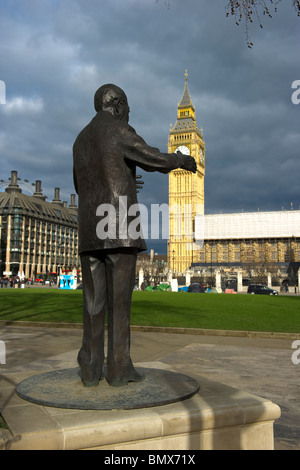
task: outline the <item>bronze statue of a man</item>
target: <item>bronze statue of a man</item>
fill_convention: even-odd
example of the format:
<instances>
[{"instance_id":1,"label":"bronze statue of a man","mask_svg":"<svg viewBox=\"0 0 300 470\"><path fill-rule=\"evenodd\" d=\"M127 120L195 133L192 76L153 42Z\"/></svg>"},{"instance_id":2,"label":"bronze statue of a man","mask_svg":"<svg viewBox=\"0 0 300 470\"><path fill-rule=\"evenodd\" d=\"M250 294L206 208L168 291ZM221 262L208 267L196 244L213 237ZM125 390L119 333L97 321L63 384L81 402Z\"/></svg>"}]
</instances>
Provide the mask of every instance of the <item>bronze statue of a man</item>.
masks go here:
<instances>
[{"instance_id":1,"label":"bronze statue of a man","mask_svg":"<svg viewBox=\"0 0 300 470\"><path fill-rule=\"evenodd\" d=\"M129 215L125 217L120 215L120 200L128 202L126 209L137 203L136 186L136 166L148 171L156 171L167 173L176 168L182 168L196 173L196 162L191 156L163 153L147 144L128 123L130 111L125 93L116 85L108 84L97 89L94 99L96 114L89 124L80 132L73 146L74 168L74 183L79 200L79 250L81 258L83 294L83 337L82 346L78 354L78 360L81 370L81 378L85 386L97 385L103 374L104 352L104 335L106 311L108 316L107 381L110 385L119 386L143 379L133 366L130 356L130 313L132 292L134 287L137 252L147 250L143 237L132 237L124 225L129 226L131 219ZM122 231L122 236L110 237L100 237L96 227L99 222L99 207L108 207L110 204L115 210L116 218L114 222L117 236Z\"/></svg>"}]
</instances>

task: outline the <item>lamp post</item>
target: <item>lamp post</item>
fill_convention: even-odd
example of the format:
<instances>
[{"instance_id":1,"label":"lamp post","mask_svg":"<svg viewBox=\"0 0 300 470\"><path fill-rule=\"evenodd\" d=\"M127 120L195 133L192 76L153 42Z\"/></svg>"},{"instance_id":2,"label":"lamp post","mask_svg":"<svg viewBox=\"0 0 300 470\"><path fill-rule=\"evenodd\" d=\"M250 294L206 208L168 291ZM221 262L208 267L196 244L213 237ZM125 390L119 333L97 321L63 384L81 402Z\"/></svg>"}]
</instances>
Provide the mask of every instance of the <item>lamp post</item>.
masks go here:
<instances>
[{"instance_id":1,"label":"lamp post","mask_svg":"<svg viewBox=\"0 0 300 470\"><path fill-rule=\"evenodd\" d=\"M173 274L175 271L175 251L173 248L172 252L173 258L172 257L173 261Z\"/></svg>"}]
</instances>

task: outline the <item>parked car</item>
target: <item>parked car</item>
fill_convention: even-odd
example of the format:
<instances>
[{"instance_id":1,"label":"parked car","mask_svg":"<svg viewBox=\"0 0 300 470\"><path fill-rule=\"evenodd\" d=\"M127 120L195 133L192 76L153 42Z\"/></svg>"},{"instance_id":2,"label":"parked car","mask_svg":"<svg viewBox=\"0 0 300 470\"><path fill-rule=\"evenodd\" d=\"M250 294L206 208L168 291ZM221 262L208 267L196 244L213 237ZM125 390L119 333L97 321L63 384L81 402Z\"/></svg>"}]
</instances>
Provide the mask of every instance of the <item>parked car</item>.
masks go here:
<instances>
[{"instance_id":1,"label":"parked car","mask_svg":"<svg viewBox=\"0 0 300 470\"><path fill-rule=\"evenodd\" d=\"M248 286L248 293L251 294L257 294L274 295L278 295L278 291L272 289L265 285L261 285L253 284Z\"/></svg>"}]
</instances>

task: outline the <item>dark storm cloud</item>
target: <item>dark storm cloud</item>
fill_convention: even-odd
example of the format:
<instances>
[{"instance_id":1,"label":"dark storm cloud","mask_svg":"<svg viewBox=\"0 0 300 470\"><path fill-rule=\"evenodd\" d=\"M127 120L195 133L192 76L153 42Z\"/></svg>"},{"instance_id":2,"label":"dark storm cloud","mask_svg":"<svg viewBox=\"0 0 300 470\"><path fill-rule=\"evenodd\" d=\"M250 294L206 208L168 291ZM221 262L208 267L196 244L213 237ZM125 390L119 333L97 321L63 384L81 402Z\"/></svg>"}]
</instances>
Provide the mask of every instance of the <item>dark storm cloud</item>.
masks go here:
<instances>
[{"instance_id":1,"label":"dark storm cloud","mask_svg":"<svg viewBox=\"0 0 300 470\"><path fill-rule=\"evenodd\" d=\"M130 122L149 144L166 151L170 122L175 123L178 102L183 94L185 68L189 72L189 89L196 112L198 127L203 129L207 149L205 187L207 212L251 210L279 210L293 202L296 209L300 203L298 184L300 166L299 153L300 142L299 119L300 106L291 103L292 82L300 78L300 72L297 59L299 39L299 20L288 2L281 2L272 20L264 17L264 30L260 29L257 23L251 26L250 34L255 47L248 50L243 26L236 27L233 19L225 16L224 0L171 0L169 9L163 0L113 0L107 1L85 0L3 0L1 4L0 57L2 66L0 79L5 81L7 89L7 105L0 105L0 143L2 178L7 180L11 170L18 170L20 178L34 181L41 178L44 191L52 200L54 187L61 187L62 199L67 200L74 191L72 180L72 146L77 133L94 116L93 95L99 85L113 81L126 91L131 109ZM143 204L168 202L168 176L142 173L145 184L138 197Z\"/></svg>"}]
</instances>

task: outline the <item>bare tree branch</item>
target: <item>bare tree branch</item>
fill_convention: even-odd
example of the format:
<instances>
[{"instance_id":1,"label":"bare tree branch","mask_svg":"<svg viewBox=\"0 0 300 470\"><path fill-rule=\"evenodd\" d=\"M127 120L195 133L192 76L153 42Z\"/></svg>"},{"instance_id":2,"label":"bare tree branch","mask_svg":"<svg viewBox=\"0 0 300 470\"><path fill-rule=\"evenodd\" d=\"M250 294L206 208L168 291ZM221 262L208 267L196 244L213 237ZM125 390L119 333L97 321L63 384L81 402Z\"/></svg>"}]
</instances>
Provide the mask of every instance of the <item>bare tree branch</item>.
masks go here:
<instances>
[{"instance_id":1,"label":"bare tree branch","mask_svg":"<svg viewBox=\"0 0 300 470\"><path fill-rule=\"evenodd\" d=\"M277 6L282 0L228 0L226 8L226 17L234 16L237 25L244 21L245 25L248 48L252 48L253 44L250 40L249 35L249 24L254 22L255 19L257 19L259 23L260 28L263 28L261 17L266 16L272 18L273 13L277 13ZM298 17L300 17L300 0L291 0L291 4L295 9L297 13ZM165 5L169 8L171 4L171 0L164 0ZM157 4L159 0L156 0Z\"/></svg>"},{"instance_id":2,"label":"bare tree branch","mask_svg":"<svg viewBox=\"0 0 300 470\"><path fill-rule=\"evenodd\" d=\"M252 48L253 44L249 38L249 24L254 22L255 18L258 20L260 28L264 28L263 27L261 16L266 16L272 19L272 12L277 13L277 6L282 0L229 0L225 10L227 10L226 14L227 18L230 14L235 17L236 23L238 26L243 20L245 24L248 48ZM300 15L300 0L292 0L292 7L293 5L299 17Z\"/></svg>"}]
</instances>

